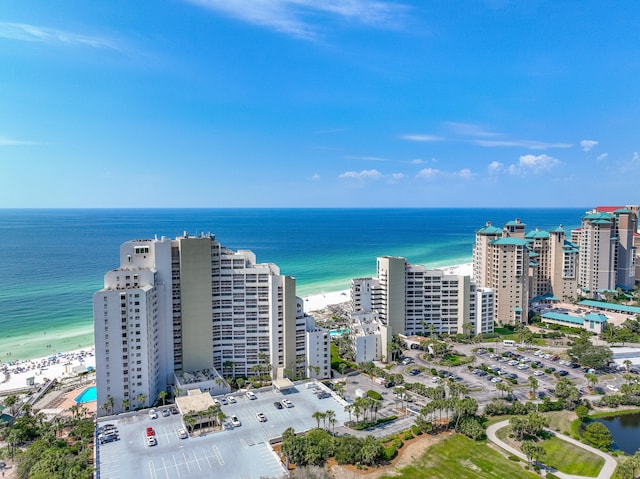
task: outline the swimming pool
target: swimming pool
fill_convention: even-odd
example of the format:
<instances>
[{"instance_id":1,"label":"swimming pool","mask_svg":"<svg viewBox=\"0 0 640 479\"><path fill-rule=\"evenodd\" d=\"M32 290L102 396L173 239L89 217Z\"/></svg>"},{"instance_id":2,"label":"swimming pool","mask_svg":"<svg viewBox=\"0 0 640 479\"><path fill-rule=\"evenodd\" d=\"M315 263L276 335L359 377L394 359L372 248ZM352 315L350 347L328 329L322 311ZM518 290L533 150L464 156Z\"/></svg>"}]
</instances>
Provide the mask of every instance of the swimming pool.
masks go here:
<instances>
[{"instance_id":1,"label":"swimming pool","mask_svg":"<svg viewBox=\"0 0 640 479\"><path fill-rule=\"evenodd\" d=\"M85 403L89 402L96 401L97 395L95 385L87 388L73 400L77 403Z\"/></svg>"},{"instance_id":2,"label":"swimming pool","mask_svg":"<svg viewBox=\"0 0 640 479\"><path fill-rule=\"evenodd\" d=\"M341 336L342 334L349 333L349 329L347 328L342 328L344 329L334 330L330 330L329 333L332 337L337 336Z\"/></svg>"}]
</instances>

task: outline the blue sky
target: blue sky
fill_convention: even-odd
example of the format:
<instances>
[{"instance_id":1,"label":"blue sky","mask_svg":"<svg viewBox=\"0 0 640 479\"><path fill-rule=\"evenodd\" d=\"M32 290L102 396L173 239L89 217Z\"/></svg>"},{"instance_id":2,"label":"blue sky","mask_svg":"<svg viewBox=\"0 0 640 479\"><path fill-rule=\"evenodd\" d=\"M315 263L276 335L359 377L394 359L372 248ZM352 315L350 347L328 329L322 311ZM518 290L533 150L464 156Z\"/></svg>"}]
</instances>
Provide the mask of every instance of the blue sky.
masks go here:
<instances>
[{"instance_id":1,"label":"blue sky","mask_svg":"<svg viewBox=\"0 0 640 479\"><path fill-rule=\"evenodd\" d=\"M43 1L3 0L0 10L0 207L310 207L583 206L637 204L640 173L640 2L463 0L291 0Z\"/></svg>"}]
</instances>

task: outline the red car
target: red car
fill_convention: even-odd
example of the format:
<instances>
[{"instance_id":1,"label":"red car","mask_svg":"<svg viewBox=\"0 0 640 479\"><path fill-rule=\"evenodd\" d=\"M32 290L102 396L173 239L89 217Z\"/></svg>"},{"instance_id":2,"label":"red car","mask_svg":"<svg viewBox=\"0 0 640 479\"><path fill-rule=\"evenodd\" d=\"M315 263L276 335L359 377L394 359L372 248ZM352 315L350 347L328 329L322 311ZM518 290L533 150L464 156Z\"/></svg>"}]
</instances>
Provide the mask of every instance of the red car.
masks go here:
<instances>
[{"instance_id":1,"label":"red car","mask_svg":"<svg viewBox=\"0 0 640 479\"><path fill-rule=\"evenodd\" d=\"M152 427L148 427L147 426L146 431L147 436L154 436L155 434L154 429Z\"/></svg>"}]
</instances>

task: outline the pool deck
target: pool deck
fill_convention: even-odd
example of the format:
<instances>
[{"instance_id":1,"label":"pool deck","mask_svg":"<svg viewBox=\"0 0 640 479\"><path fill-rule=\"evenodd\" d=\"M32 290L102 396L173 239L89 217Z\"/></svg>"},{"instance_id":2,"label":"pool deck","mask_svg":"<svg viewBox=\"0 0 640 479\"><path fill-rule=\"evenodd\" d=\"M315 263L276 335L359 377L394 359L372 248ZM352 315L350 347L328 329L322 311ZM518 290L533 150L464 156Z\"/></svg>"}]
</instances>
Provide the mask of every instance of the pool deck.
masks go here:
<instances>
[{"instance_id":1,"label":"pool deck","mask_svg":"<svg viewBox=\"0 0 640 479\"><path fill-rule=\"evenodd\" d=\"M61 394L51 400L46 404L42 404L43 408L39 410L46 414L66 416L71 416L70 408L76 404L80 404L88 410L90 415L97 413L97 402L93 401L84 403L76 403L75 398L79 396L85 389L97 385L92 381L82 385L76 388Z\"/></svg>"}]
</instances>

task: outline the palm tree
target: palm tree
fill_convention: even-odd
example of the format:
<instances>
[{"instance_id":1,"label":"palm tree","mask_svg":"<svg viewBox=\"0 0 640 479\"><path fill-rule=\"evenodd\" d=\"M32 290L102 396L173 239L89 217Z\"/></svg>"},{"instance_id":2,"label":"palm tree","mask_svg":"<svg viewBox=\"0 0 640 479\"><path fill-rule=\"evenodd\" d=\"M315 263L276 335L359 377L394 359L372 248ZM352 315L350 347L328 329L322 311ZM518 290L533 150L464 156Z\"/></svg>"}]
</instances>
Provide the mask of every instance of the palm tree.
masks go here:
<instances>
[{"instance_id":1,"label":"palm tree","mask_svg":"<svg viewBox=\"0 0 640 479\"><path fill-rule=\"evenodd\" d=\"M325 416L327 420L331 425L332 421L335 422L335 418L336 414L333 410L328 410L326 411L325 412Z\"/></svg>"},{"instance_id":2,"label":"palm tree","mask_svg":"<svg viewBox=\"0 0 640 479\"><path fill-rule=\"evenodd\" d=\"M10 408L11 417L15 415L15 411L14 408L18 401L18 397L15 395L11 395L6 397L4 402L5 406Z\"/></svg>"},{"instance_id":3,"label":"palm tree","mask_svg":"<svg viewBox=\"0 0 640 479\"><path fill-rule=\"evenodd\" d=\"M222 425L227 416L222 410L218 410L217 415L217 420L220 427L222 427Z\"/></svg>"},{"instance_id":4,"label":"palm tree","mask_svg":"<svg viewBox=\"0 0 640 479\"><path fill-rule=\"evenodd\" d=\"M596 374L594 373L585 373L585 378L588 382L590 385L591 390L594 391L595 387L598 382L598 378Z\"/></svg>"},{"instance_id":5,"label":"palm tree","mask_svg":"<svg viewBox=\"0 0 640 479\"><path fill-rule=\"evenodd\" d=\"M125 413L128 409L129 405L129 400L127 399L123 399L121 403L122 409Z\"/></svg>"},{"instance_id":6,"label":"palm tree","mask_svg":"<svg viewBox=\"0 0 640 479\"><path fill-rule=\"evenodd\" d=\"M234 367L235 365L234 361L228 360L224 362L223 363L223 367L228 368L232 368L232 372L231 376L234 377L235 375Z\"/></svg>"},{"instance_id":7,"label":"palm tree","mask_svg":"<svg viewBox=\"0 0 640 479\"><path fill-rule=\"evenodd\" d=\"M196 422L196 419L190 414L188 414L183 417L183 419L186 425L190 432L192 432Z\"/></svg>"},{"instance_id":8,"label":"palm tree","mask_svg":"<svg viewBox=\"0 0 640 479\"><path fill-rule=\"evenodd\" d=\"M530 389L531 397L534 398L536 397L536 392L538 388L539 384L538 380L533 376L529 376L529 380L528 378Z\"/></svg>"},{"instance_id":9,"label":"palm tree","mask_svg":"<svg viewBox=\"0 0 640 479\"><path fill-rule=\"evenodd\" d=\"M138 394L136 398L139 404L139 407L142 408L145 402L147 397L145 394L141 393L139 394Z\"/></svg>"},{"instance_id":10,"label":"palm tree","mask_svg":"<svg viewBox=\"0 0 640 479\"><path fill-rule=\"evenodd\" d=\"M351 415L353 407L353 405L351 404L347 404L344 408L345 411L348 412L349 416L349 422L351 422Z\"/></svg>"},{"instance_id":11,"label":"palm tree","mask_svg":"<svg viewBox=\"0 0 640 479\"><path fill-rule=\"evenodd\" d=\"M165 401L168 394L167 391L163 391L165 390L161 391L160 391L158 395L159 399L162 401L162 405L165 406Z\"/></svg>"},{"instance_id":12,"label":"palm tree","mask_svg":"<svg viewBox=\"0 0 640 479\"><path fill-rule=\"evenodd\" d=\"M323 413L319 411L315 411L312 415L313 418L316 419L317 423L317 427L319 430L320 426L320 420L322 419L323 415Z\"/></svg>"},{"instance_id":13,"label":"palm tree","mask_svg":"<svg viewBox=\"0 0 640 479\"><path fill-rule=\"evenodd\" d=\"M114 398L110 395L108 395L107 400L107 404L110 412L113 413L114 403Z\"/></svg>"}]
</instances>

